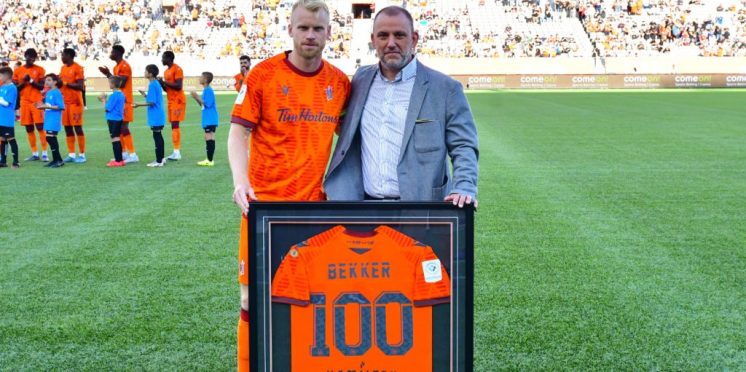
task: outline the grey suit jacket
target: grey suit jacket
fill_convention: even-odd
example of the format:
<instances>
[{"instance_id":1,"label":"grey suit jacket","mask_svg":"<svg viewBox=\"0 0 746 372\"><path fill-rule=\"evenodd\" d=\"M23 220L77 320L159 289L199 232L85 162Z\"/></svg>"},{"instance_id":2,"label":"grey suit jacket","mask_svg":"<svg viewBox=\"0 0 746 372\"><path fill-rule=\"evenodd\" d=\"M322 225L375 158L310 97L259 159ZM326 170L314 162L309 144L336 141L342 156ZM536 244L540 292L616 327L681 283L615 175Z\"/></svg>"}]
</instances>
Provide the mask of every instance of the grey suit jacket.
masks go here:
<instances>
[{"instance_id":1,"label":"grey suit jacket","mask_svg":"<svg viewBox=\"0 0 746 372\"><path fill-rule=\"evenodd\" d=\"M442 201L449 193L460 193L476 196L478 171L478 145L476 128L472 114L460 83L449 77L425 66L418 60L417 72L406 119L400 160L397 167L400 195L402 201ZM363 111L378 65L360 67L353 78L351 96L340 134L324 184L328 200L364 200L362 166L360 124ZM449 168L449 158L452 164L452 175Z\"/></svg>"}]
</instances>

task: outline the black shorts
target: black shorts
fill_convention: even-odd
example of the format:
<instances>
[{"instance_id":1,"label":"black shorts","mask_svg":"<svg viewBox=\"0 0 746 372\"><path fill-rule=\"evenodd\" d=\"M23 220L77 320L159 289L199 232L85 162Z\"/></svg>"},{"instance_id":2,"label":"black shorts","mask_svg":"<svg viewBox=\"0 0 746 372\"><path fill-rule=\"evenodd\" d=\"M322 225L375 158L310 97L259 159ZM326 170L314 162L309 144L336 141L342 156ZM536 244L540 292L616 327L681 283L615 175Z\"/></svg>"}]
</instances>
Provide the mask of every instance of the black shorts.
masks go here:
<instances>
[{"instance_id":1,"label":"black shorts","mask_svg":"<svg viewBox=\"0 0 746 372\"><path fill-rule=\"evenodd\" d=\"M159 132L163 130L164 126L154 126L149 128L154 132Z\"/></svg>"},{"instance_id":2,"label":"black shorts","mask_svg":"<svg viewBox=\"0 0 746 372\"><path fill-rule=\"evenodd\" d=\"M120 120L107 120L110 136L110 138L120 137L121 135L123 122Z\"/></svg>"},{"instance_id":3,"label":"black shorts","mask_svg":"<svg viewBox=\"0 0 746 372\"><path fill-rule=\"evenodd\" d=\"M6 138L6 139L15 137L15 132L14 127L4 127L0 126L0 137Z\"/></svg>"},{"instance_id":4,"label":"black shorts","mask_svg":"<svg viewBox=\"0 0 746 372\"><path fill-rule=\"evenodd\" d=\"M215 133L217 128L217 125L211 125L203 128L205 133Z\"/></svg>"},{"instance_id":5,"label":"black shorts","mask_svg":"<svg viewBox=\"0 0 746 372\"><path fill-rule=\"evenodd\" d=\"M58 131L57 131L45 130L45 134L48 136L55 136L60 132Z\"/></svg>"}]
</instances>

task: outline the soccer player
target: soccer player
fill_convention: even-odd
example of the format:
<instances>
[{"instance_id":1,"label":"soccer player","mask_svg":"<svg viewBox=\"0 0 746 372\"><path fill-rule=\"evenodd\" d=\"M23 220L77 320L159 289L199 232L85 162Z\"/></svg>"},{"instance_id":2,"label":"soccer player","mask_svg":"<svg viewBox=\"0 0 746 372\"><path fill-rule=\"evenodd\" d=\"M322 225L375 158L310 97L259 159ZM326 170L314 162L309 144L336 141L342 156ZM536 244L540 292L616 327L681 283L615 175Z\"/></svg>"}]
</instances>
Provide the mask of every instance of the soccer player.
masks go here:
<instances>
[{"instance_id":1,"label":"soccer player","mask_svg":"<svg viewBox=\"0 0 746 372\"><path fill-rule=\"evenodd\" d=\"M250 57L246 55L242 55L239 60L240 62L240 72L234 76L234 87L237 92L240 92L242 86L246 76L250 68L251 62Z\"/></svg>"},{"instance_id":2,"label":"soccer player","mask_svg":"<svg viewBox=\"0 0 746 372\"><path fill-rule=\"evenodd\" d=\"M125 50L121 45L113 45L110 55L110 59L116 62L113 74L109 71L108 67L102 66L98 68L105 76L110 77L113 75L122 78L124 82L122 88L122 92L126 98L124 112L124 117L121 132L121 139L123 150L123 156L126 163L131 163L138 162L139 158L136 153L132 136L128 125L134 120L133 105L132 70L129 64L123 58Z\"/></svg>"},{"instance_id":3,"label":"soccer player","mask_svg":"<svg viewBox=\"0 0 746 372\"><path fill-rule=\"evenodd\" d=\"M30 48L24 52L25 64L16 68L13 75L13 79L19 93L20 109L20 121L26 130L32 154L26 161L36 161L40 160L34 129L39 133L42 151L41 161L48 161L46 135L43 128L43 114L40 110L36 109L35 105L43 100L41 91L44 89L44 79L46 72L42 67L34 64L38 57L37 50Z\"/></svg>"},{"instance_id":4,"label":"soccer player","mask_svg":"<svg viewBox=\"0 0 746 372\"><path fill-rule=\"evenodd\" d=\"M249 72L234 107L228 141L229 158L234 184L233 200L243 212L239 245L239 278L241 293L241 309L238 330L238 371L248 371L249 349L247 247L248 243L246 214L252 200L325 200L321 182L329 156L334 133L342 115L350 86L347 76L322 58L322 52L331 35L329 9L322 0L300 0L293 4L288 31L293 40L293 50L277 55L262 62ZM247 158L248 147L252 150Z\"/></svg>"},{"instance_id":5,"label":"soccer player","mask_svg":"<svg viewBox=\"0 0 746 372\"><path fill-rule=\"evenodd\" d=\"M77 53L71 48L65 48L61 54L61 59L63 64L59 76L62 81L62 85L61 92L64 98L65 104L65 109L62 115L62 123L65 130L68 155L64 160L64 162L86 163L85 151L86 145L86 140L82 125L83 125L83 93L85 89L85 81L83 68L78 64L73 61ZM75 150L76 136L79 149L79 154L76 158Z\"/></svg>"},{"instance_id":6,"label":"soccer player","mask_svg":"<svg viewBox=\"0 0 746 372\"><path fill-rule=\"evenodd\" d=\"M99 100L105 105L105 115L107 122L112 143L112 147L114 155L114 159L107 163L107 167L122 167L126 164L123 159L122 152L122 147L120 139L122 123L124 115L125 98L121 90L123 80L116 76L109 77L109 85L112 90L112 94L108 98L104 92L99 96Z\"/></svg>"},{"instance_id":7,"label":"soccer player","mask_svg":"<svg viewBox=\"0 0 746 372\"><path fill-rule=\"evenodd\" d=\"M165 125L165 117L163 103L163 91L158 78L159 68L155 65L151 64L146 66L145 76L149 81L148 92L144 95L146 99L146 103L135 103L133 107L148 107L147 112L147 119L148 125L152 131L155 147L156 160L146 165L149 167L162 167L165 165L164 154L164 140L162 135L162 131Z\"/></svg>"},{"instance_id":8,"label":"soccer player","mask_svg":"<svg viewBox=\"0 0 746 372\"><path fill-rule=\"evenodd\" d=\"M57 135L61 129L62 113L65 109L64 99L60 90L62 86L62 82L59 76L55 74L47 74L44 80L47 91L44 97L43 103L37 103L36 108L40 110L44 110L44 129L54 160L45 166L52 168L57 168L61 167L65 164L60 154L59 147L59 143L57 139Z\"/></svg>"},{"instance_id":9,"label":"soccer player","mask_svg":"<svg viewBox=\"0 0 746 372\"><path fill-rule=\"evenodd\" d=\"M191 92L192 97L202 108L201 122L205 135L207 158L197 163L199 166L214 166L215 136L216 129L219 124L219 120L214 91L210 85L213 80L213 74L210 72L203 72L200 77L199 83L204 87L201 98L197 92Z\"/></svg>"},{"instance_id":10,"label":"soccer player","mask_svg":"<svg viewBox=\"0 0 746 372\"><path fill-rule=\"evenodd\" d=\"M186 100L183 88L183 81L184 77L182 68L174 63L175 56L172 51L167 51L162 54L162 64L168 68L164 71L163 79L158 79L167 95L168 105L168 121L170 122L172 131L173 153L167 157L168 160L181 160L180 147L181 140L180 131L180 122L184 122L186 106Z\"/></svg>"},{"instance_id":11,"label":"soccer player","mask_svg":"<svg viewBox=\"0 0 746 372\"><path fill-rule=\"evenodd\" d=\"M10 148L13 155L13 159L12 168L19 168L18 147L15 137L14 127L15 123L15 109L18 96L17 88L12 82L13 71L8 66L0 68L0 156L2 160L0 162L0 167L7 167L6 143Z\"/></svg>"}]
</instances>

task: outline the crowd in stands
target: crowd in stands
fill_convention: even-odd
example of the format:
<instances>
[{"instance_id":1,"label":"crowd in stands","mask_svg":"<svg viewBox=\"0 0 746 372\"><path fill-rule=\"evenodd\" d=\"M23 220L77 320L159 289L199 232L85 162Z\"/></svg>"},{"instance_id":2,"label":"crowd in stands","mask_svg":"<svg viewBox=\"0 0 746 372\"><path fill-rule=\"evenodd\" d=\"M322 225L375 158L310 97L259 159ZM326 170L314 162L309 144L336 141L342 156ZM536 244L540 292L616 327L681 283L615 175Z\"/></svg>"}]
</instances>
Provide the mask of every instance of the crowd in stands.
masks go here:
<instances>
[{"instance_id":1,"label":"crowd in stands","mask_svg":"<svg viewBox=\"0 0 746 372\"><path fill-rule=\"evenodd\" d=\"M727 0L726 6L705 0L478 0L454 1L450 10L437 2L405 0L403 4L411 11L421 36L418 53L442 57L535 57L588 56L592 53L607 57L660 55L668 53L707 56L746 56L746 0ZM253 1L253 8L243 7L244 0L176 0L173 7L164 8L158 0L2 0L0 8L0 59L20 60L20 52L32 46L40 51L40 60L56 60L60 50L67 46L75 48L80 60L105 60L111 46L118 43L124 45L131 55L153 56L168 50L204 58L234 58L244 54L261 59L288 48L287 27L292 0ZM333 9L331 18L333 34L325 52L327 58L356 58L351 52L354 19L350 9ZM486 28L473 20L486 4L500 9L502 20ZM550 32L542 31L542 24L580 21L586 33L579 35L567 31ZM592 52L581 47L581 41L593 43Z\"/></svg>"},{"instance_id":2,"label":"crowd in stands","mask_svg":"<svg viewBox=\"0 0 746 372\"><path fill-rule=\"evenodd\" d=\"M746 35L744 27L746 23L746 5L742 2L739 6L734 3L727 7L700 0L682 1L667 0L645 1L641 0L619 1L584 1L578 5L578 16L584 24L591 40L598 48L602 56L614 57L619 56L652 56L666 54L696 55L703 56L746 56Z\"/></svg>"}]
</instances>

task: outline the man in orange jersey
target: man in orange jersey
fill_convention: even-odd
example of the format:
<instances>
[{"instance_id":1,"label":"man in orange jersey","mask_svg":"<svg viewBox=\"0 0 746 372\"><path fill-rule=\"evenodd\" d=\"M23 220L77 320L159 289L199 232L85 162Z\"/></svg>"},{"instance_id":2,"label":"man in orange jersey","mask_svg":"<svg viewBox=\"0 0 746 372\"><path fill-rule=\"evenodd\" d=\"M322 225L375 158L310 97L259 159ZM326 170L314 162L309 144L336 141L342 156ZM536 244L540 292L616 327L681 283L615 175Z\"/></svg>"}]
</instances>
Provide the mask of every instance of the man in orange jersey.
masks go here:
<instances>
[{"instance_id":1,"label":"man in orange jersey","mask_svg":"<svg viewBox=\"0 0 746 372\"><path fill-rule=\"evenodd\" d=\"M334 134L344 109L350 86L347 76L322 58L322 52L331 35L329 10L322 0L299 0L293 5L288 31L293 40L293 49L265 60L249 72L234 107L228 141L229 157L234 184L233 198L243 213L239 246L239 278L241 293L241 313L238 330L238 371L247 371L249 362L248 285L248 229L246 215L251 200L324 200L322 181L329 155Z\"/></svg>"},{"instance_id":2,"label":"man in orange jersey","mask_svg":"<svg viewBox=\"0 0 746 372\"><path fill-rule=\"evenodd\" d=\"M34 106L43 101L42 92L44 85L45 70L41 67L34 64L38 56L37 51L31 47L24 52L25 61L25 65L18 67L14 70L13 79L19 93L20 109L20 123L25 127L27 134L32 154L26 161L37 161L39 160L48 161L47 149L46 134L43 128L43 112ZM42 150L41 158L40 159L34 129L39 133Z\"/></svg>"},{"instance_id":3,"label":"man in orange jersey","mask_svg":"<svg viewBox=\"0 0 746 372\"><path fill-rule=\"evenodd\" d=\"M66 48L62 51L61 58L63 64L59 75L63 85L61 89L65 105L65 109L62 114L62 123L65 129L68 155L63 162L86 163L85 149L86 145L84 132L82 127L83 123L83 93L85 88L84 81L85 81L83 68L78 64L74 62L76 53L72 48ZM79 152L78 156L76 157L75 149L76 137L78 142Z\"/></svg>"},{"instance_id":4,"label":"man in orange jersey","mask_svg":"<svg viewBox=\"0 0 746 372\"><path fill-rule=\"evenodd\" d=\"M246 55L242 55L239 60L240 60L240 72L234 76L234 87L237 92L240 92L244 80L250 68L251 63L250 61L250 57Z\"/></svg>"},{"instance_id":5,"label":"man in orange jersey","mask_svg":"<svg viewBox=\"0 0 746 372\"><path fill-rule=\"evenodd\" d=\"M125 103L123 121L120 134L120 139L123 149L123 158L126 163L131 163L138 162L139 158L136 153L132 136L128 125L134 120L133 103L132 70L129 64L123 58L126 50L120 45L113 45L110 55L110 59L116 63L112 74L108 68L104 66L98 68L108 79L112 76L117 76L121 78L124 84L121 90L125 97Z\"/></svg>"},{"instance_id":6,"label":"man in orange jersey","mask_svg":"<svg viewBox=\"0 0 746 372\"><path fill-rule=\"evenodd\" d=\"M167 95L168 106L167 110L168 114L168 119L171 125L172 131L173 153L166 158L169 160L181 160L180 147L181 140L180 131L180 122L184 122L186 107L186 100L183 88L183 82L184 76L182 68L174 63L175 56L172 51L167 51L162 54L162 65L167 66L162 79L158 78L160 83Z\"/></svg>"}]
</instances>

